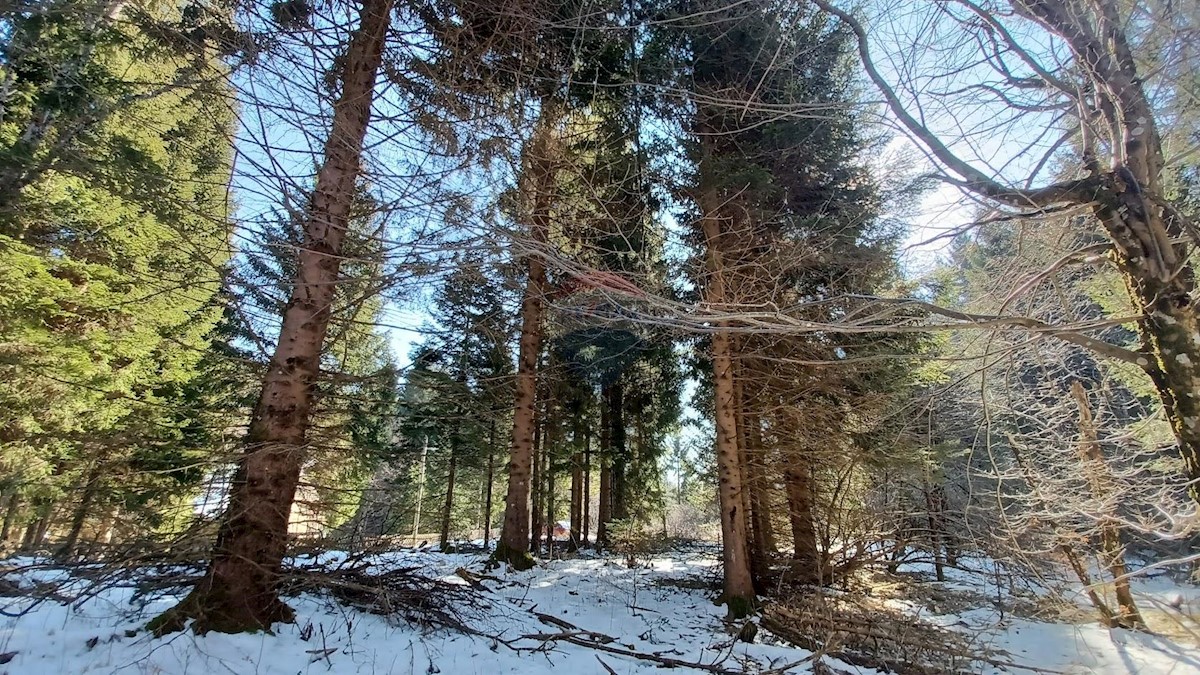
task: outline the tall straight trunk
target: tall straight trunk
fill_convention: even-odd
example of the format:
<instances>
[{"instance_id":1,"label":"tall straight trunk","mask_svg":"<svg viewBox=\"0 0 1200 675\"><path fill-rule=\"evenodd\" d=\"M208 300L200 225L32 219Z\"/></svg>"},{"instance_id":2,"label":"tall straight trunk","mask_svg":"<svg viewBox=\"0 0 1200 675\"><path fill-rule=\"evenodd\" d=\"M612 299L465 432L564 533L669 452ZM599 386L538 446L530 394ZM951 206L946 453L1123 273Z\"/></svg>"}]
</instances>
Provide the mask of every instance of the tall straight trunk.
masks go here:
<instances>
[{"instance_id":1,"label":"tall straight trunk","mask_svg":"<svg viewBox=\"0 0 1200 675\"><path fill-rule=\"evenodd\" d=\"M1121 540L1119 521L1115 513L1101 514L1099 523L1102 560L1113 579L1114 589L1118 610L1114 618L1119 625L1127 628L1145 630L1146 624L1137 607L1130 588L1124 554L1124 545ZM1108 466L1103 456L1086 393L1079 381L1075 379L1070 386L1080 414L1080 440L1078 447L1081 463L1095 498L1099 501L1104 501L1116 487Z\"/></svg>"},{"instance_id":2,"label":"tall straight trunk","mask_svg":"<svg viewBox=\"0 0 1200 675\"><path fill-rule=\"evenodd\" d=\"M723 598L731 618L741 618L753 611L756 599L746 541L748 528L743 496L743 476L738 447L733 368L734 360L730 332L719 323L711 338L711 355L714 384L718 489L723 545L724 587ZM704 299L706 307L717 308L726 303L719 194L710 186L705 186L701 194L702 223L706 252L706 272L704 286Z\"/></svg>"},{"instance_id":3,"label":"tall straight trunk","mask_svg":"<svg viewBox=\"0 0 1200 675\"><path fill-rule=\"evenodd\" d=\"M761 540L758 544L766 554L773 555L779 553L771 518L770 495L766 467L766 451L763 441L761 418L756 414L748 415L748 437L750 445L751 471L750 477L752 502L753 525Z\"/></svg>"},{"instance_id":4,"label":"tall straight trunk","mask_svg":"<svg viewBox=\"0 0 1200 675\"><path fill-rule=\"evenodd\" d=\"M735 421L737 432L739 462L743 471L743 479L742 502L747 521L747 540L746 544L749 555L752 576L757 586L766 578L766 553L761 540L761 534L758 530L757 515L753 509L752 495L758 488L753 471L749 433L747 408L742 376L744 369L740 363L735 361L733 373ZM736 353L739 342L736 339L732 344Z\"/></svg>"},{"instance_id":5,"label":"tall straight trunk","mask_svg":"<svg viewBox=\"0 0 1200 675\"><path fill-rule=\"evenodd\" d=\"M571 472L569 518L570 522L570 531L567 547L570 552L578 549L582 530L583 504L583 461L584 421L582 412L574 419L574 426L572 442L577 446L571 457Z\"/></svg>"},{"instance_id":6,"label":"tall straight trunk","mask_svg":"<svg viewBox=\"0 0 1200 675\"><path fill-rule=\"evenodd\" d=\"M610 516L612 520L625 520L628 516L626 473L628 464L628 442L624 417L624 389L622 380L619 376L611 385L609 398L610 412L609 418L611 426L610 435L611 478L610 501Z\"/></svg>"},{"instance_id":7,"label":"tall straight trunk","mask_svg":"<svg viewBox=\"0 0 1200 675\"><path fill-rule=\"evenodd\" d=\"M73 512L71 523L68 533L58 551L57 556L61 559L68 559L74 555L82 531L88 517L91 513L92 506L98 494L102 465L101 461L95 461L88 470L80 493L81 497Z\"/></svg>"},{"instance_id":8,"label":"tall straight trunk","mask_svg":"<svg viewBox=\"0 0 1200 675\"><path fill-rule=\"evenodd\" d=\"M529 547L529 551L536 554L539 550L543 521L543 502L544 488L542 474L543 458L545 451L543 447L544 429L542 421L535 418L535 433L534 437L531 491L531 498L532 506Z\"/></svg>"},{"instance_id":9,"label":"tall straight trunk","mask_svg":"<svg viewBox=\"0 0 1200 675\"><path fill-rule=\"evenodd\" d=\"M493 502L495 447L496 425L494 419L490 426L489 434L488 457L485 490L483 528L483 537L484 547L487 548L490 542Z\"/></svg>"},{"instance_id":10,"label":"tall straight trunk","mask_svg":"<svg viewBox=\"0 0 1200 675\"><path fill-rule=\"evenodd\" d=\"M793 541L794 577L799 583L818 584L822 580L821 558L814 518L814 500L811 469L806 462L794 457L789 463L784 475L786 484L789 507L789 517Z\"/></svg>"},{"instance_id":11,"label":"tall straight trunk","mask_svg":"<svg viewBox=\"0 0 1200 675\"><path fill-rule=\"evenodd\" d=\"M445 551L449 550L452 513L453 509L456 474L457 453L452 446L449 458L448 467L446 494L442 513L440 535L440 550Z\"/></svg>"},{"instance_id":12,"label":"tall straight trunk","mask_svg":"<svg viewBox=\"0 0 1200 675\"><path fill-rule=\"evenodd\" d=\"M521 307L521 328L510 457L504 522L495 554L495 560L506 562L518 569L529 569L534 563L529 553L530 533L530 475L533 463L533 439L535 432L535 406L537 394L538 361L542 342L542 319L547 280L547 272L539 251L526 256L527 280ZM556 172L552 148L553 130L557 119L555 103L544 98L540 122L530 145L526 179L531 186L533 206L529 218L532 244L535 249L546 245L549 237L550 214Z\"/></svg>"},{"instance_id":13,"label":"tall straight trunk","mask_svg":"<svg viewBox=\"0 0 1200 675\"><path fill-rule=\"evenodd\" d=\"M428 436L423 436L421 451L419 458L419 465L415 499L414 513L412 524L412 546L416 548L419 544L419 537L423 507L425 487L427 478L428 447Z\"/></svg>"},{"instance_id":14,"label":"tall straight trunk","mask_svg":"<svg viewBox=\"0 0 1200 675\"><path fill-rule=\"evenodd\" d=\"M601 433L599 452L599 486L596 537L596 548L601 549L608 545L609 523L612 518L612 475L610 466L612 451L612 431L610 399L610 389L606 384L601 391L601 413L600 417Z\"/></svg>"},{"instance_id":15,"label":"tall straight trunk","mask_svg":"<svg viewBox=\"0 0 1200 675\"><path fill-rule=\"evenodd\" d=\"M281 566L286 547L289 518L302 467L314 390L340 270L342 248L357 190L363 150L386 33L390 25L392 0L361 0L357 27L341 62L341 92L333 108L332 123L304 225L304 241L299 250L294 284L282 318L277 342L245 440L245 449L232 482L228 507L222 519L211 561L205 574L185 600L152 623L156 633L181 629L190 617L196 631L238 632L268 630L273 623L293 621L294 613L278 596Z\"/></svg>"},{"instance_id":16,"label":"tall straight trunk","mask_svg":"<svg viewBox=\"0 0 1200 675\"><path fill-rule=\"evenodd\" d=\"M591 449L590 444L591 436L590 429L585 426L585 441L582 470L583 482L581 502L582 513L581 520L581 545L585 546L589 545L591 508Z\"/></svg>"},{"instance_id":17,"label":"tall straight trunk","mask_svg":"<svg viewBox=\"0 0 1200 675\"><path fill-rule=\"evenodd\" d=\"M555 477L553 467L553 452L556 448L558 440L556 419L547 419L548 424L544 446L544 459L543 474L545 487L544 492L544 500L545 516L544 523L546 538L546 548L548 557L553 557L554 548L555 510Z\"/></svg>"}]
</instances>

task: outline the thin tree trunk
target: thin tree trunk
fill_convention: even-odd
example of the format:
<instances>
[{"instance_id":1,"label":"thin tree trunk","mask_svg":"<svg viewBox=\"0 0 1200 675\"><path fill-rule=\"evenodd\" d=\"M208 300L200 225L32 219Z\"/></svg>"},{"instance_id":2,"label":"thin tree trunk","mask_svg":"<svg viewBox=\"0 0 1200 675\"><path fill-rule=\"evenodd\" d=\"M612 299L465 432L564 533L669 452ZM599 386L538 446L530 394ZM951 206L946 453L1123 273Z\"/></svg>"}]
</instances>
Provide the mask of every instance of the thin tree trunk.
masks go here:
<instances>
[{"instance_id":1,"label":"thin tree trunk","mask_svg":"<svg viewBox=\"0 0 1200 675\"><path fill-rule=\"evenodd\" d=\"M493 502L495 447L496 425L494 419L490 426L485 494L483 540L485 549L489 546L491 533Z\"/></svg>"},{"instance_id":2,"label":"thin tree trunk","mask_svg":"<svg viewBox=\"0 0 1200 675\"><path fill-rule=\"evenodd\" d=\"M546 546L548 557L553 558L554 548L555 510L555 478L553 468L553 453L557 446L557 420L553 417L548 415L546 437L544 444L544 464L543 473L545 485L544 495Z\"/></svg>"},{"instance_id":3,"label":"thin tree trunk","mask_svg":"<svg viewBox=\"0 0 1200 675\"><path fill-rule=\"evenodd\" d=\"M450 452L447 479L446 495L442 514L440 536L440 549L444 552L449 550L450 542L451 518L453 509L456 472L457 454L453 447Z\"/></svg>"},{"instance_id":4,"label":"thin tree trunk","mask_svg":"<svg viewBox=\"0 0 1200 675\"><path fill-rule=\"evenodd\" d=\"M1085 564L1070 544L1069 539L1063 535L1053 519L1047 519L1048 527L1060 542L1058 547L1075 573L1091 603L1100 616L1102 623L1108 627L1117 627L1116 616L1096 591ZM1035 480L1031 469L1025 461L1020 446L1010 434L1009 439L1010 450L1026 482L1033 494L1034 501L1038 508L1045 513L1052 513L1048 500L1042 493L1039 485Z\"/></svg>"},{"instance_id":5,"label":"thin tree trunk","mask_svg":"<svg viewBox=\"0 0 1200 675\"><path fill-rule=\"evenodd\" d=\"M628 444L624 416L624 387L620 376L611 384L609 401L611 409L609 418L611 424L610 457L610 484L610 520L623 520L629 517L627 495L626 474L628 462Z\"/></svg>"},{"instance_id":6,"label":"thin tree trunk","mask_svg":"<svg viewBox=\"0 0 1200 675\"><path fill-rule=\"evenodd\" d=\"M356 194L365 136L369 122L377 74L381 64L385 37L391 21L392 0L361 0L357 27L342 61L340 96L334 105L331 129L304 225L304 241L298 255L295 283L283 314L278 340L245 441L245 450L232 481L229 504L220 527L211 562L203 578L182 603L151 623L155 633L178 630L192 617L195 631L243 632L249 630L268 630L273 623L293 621L294 612L279 599L277 586L287 542L289 518L302 467L314 389L340 271L342 246Z\"/></svg>"},{"instance_id":7,"label":"thin tree trunk","mask_svg":"<svg viewBox=\"0 0 1200 675\"><path fill-rule=\"evenodd\" d=\"M937 581L945 581L945 564L940 535L930 481L928 477L928 469L923 479L922 486L926 507L927 524L929 531L928 542L934 560L935 574Z\"/></svg>"},{"instance_id":8,"label":"thin tree trunk","mask_svg":"<svg viewBox=\"0 0 1200 675\"><path fill-rule=\"evenodd\" d=\"M581 546L590 546L591 490L591 449L590 444L591 436L589 427L585 426L584 435L585 446L584 448L582 474L583 478L582 499Z\"/></svg>"},{"instance_id":9,"label":"thin tree trunk","mask_svg":"<svg viewBox=\"0 0 1200 675\"><path fill-rule=\"evenodd\" d=\"M1114 618L1123 628L1146 630L1147 626L1137 607L1130 588L1124 556L1124 545L1121 540L1119 521L1113 513L1102 515L1099 522L1102 559L1113 579L1114 591L1119 611ZM1096 500L1102 503L1114 491L1115 485L1101 449L1086 393L1079 381L1075 380L1070 385L1080 413L1080 440L1078 448L1082 466Z\"/></svg>"},{"instance_id":10,"label":"thin tree trunk","mask_svg":"<svg viewBox=\"0 0 1200 675\"><path fill-rule=\"evenodd\" d=\"M529 569L534 563L529 553L530 533L530 475L533 463L533 439L535 432L535 405L537 393L538 360L541 352L543 304L547 281L545 263L538 253L527 255L527 283L522 302L517 381L504 522L495 554L495 560L506 562L518 569ZM552 101L544 98L540 124L530 147L528 168L529 180L532 184L533 207L529 216L532 244L536 247L543 246L548 242L551 205L556 171L552 146L553 128L557 120Z\"/></svg>"},{"instance_id":11,"label":"thin tree trunk","mask_svg":"<svg viewBox=\"0 0 1200 675\"><path fill-rule=\"evenodd\" d=\"M612 475L610 466L612 451L612 431L610 397L610 389L607 385L601 388L601 425L598 508L598 519L596 531L596 549L606 548L608 544L609 524L612 518Z\"/></svg>"},{"instance_id":12,"label":"thin tree trunk","mask_svg":"<svg viewBox=\"0 0 1200 675\"><path fill-rule=\"evenodd\" d=\"M571 458L570 515L570 531L567 546L568 551L574 552L578 549L583 528L582 524L583 512L583 443L584 437L583 428L585 423L582 411L575 417L572 442L577 447Z\"/></svg>"},{"instance_id":13,"label":"thin tree trunk","mask_svg":"<svg viewBox=\"0 0 1200 675\"><path fill-rule=\"evenodd\" d=\"M44 542L51 522L51 518L54 511L55 502L49 501L41 511L41 515L36 522L33 536L31 546L35 548L41 546Z\"/></svg>"},{"instance_id":14,"label":"thin tree trunk","mask_svg":"<svg viewBox=\"0 0 1200 675\"><path fill-rule=\"evenodd\" d=\"M419 466L417 484L417 490L415 498L415 505L412 528L412 545L415 549L419 544L419 536L423 506L425 486L427 478L428 442L428 437L423 435L422 442L422 448L419 457Z\"/></svg>"},{"instance_id":15,"label":"thin tree trunk","mask_svg":"<svg viewBox=\"0 0 1200 675\"><path fill-rule=\"evenodd\" d=\"M721 325L711 336L711 351L715 397L716 449L718 473L718 494L720 506L723 546L724 584L723 598L731 618L740 618L752 613L756 600L746 542L748 528L743 496L743 478L738 446L733 374L733 357L730 333ZM706 274L704 286L704 299L706 307L717 308L726 303L726 296L722 255L722 237L718 195L712 187L704 187L702 197L702 225L706 249Z\"/></svg>"},{"instance_id":16,"label":"thin tree trunk","mask_svg":"<svg viewBox=\"0 0 1200 675\"><path fill-rule=\"evenodd\" d=\"M15 490L8 496L2 528L0 528L0 546L5 545L9 542L13 527L20 505L20 501L18 493Z\"/></svg>"},{"instance_id":17,"label":"thin tree trunk","mask_svg":"<svg viewBox=\"0 0 1200 675\"><path fill-rule=\"evenodd\" d=\"M102 464L96 460L86 474L82 488L80 500L73 512L71 524L67 535L60 547L57 556L60 560L70 559L74 554L82 531L88 517L91 513L91 509L99 490L99 481L101 474Z\"/></svg>"},{"instance_id":18,"label":"thin tree trunk","mask_svg":"<svg viewBox=\"0 0 1200 675\"><path fill-rule=\"evenodd\" d=\"M752 512L755 518L754 526L761 539L759 545L766 554L774 555L779 552L771 519L770 494L766 471L766 450L763 442L761 420L757 414L748 416L751 465L751 480Z\"/></svg>"}]
</instances>

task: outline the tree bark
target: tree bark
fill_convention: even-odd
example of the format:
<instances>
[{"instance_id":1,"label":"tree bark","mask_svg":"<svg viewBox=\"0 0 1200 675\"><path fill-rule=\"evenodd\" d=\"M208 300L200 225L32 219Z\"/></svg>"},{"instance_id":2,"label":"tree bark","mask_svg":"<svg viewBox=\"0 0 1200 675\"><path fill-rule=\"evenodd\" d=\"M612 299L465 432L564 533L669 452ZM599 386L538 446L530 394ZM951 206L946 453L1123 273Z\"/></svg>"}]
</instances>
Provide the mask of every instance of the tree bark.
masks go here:
<instances>
[{"instance_id":1,"label":"tree bark","mask_svg":"<svg viewBox=\"0 0 1200 675\"><path fill-rule=\"evenodd\" d=\"M771 520L770 493L767 476L766 451L763 441L760 415L752 414L748 418L751 465L751 481L752 511L755 519L754 526L762 539L759 545L768 556L777 554L779 550Z\"/></svg>"},{"instance_id":2,"label":"tree bark","mask_svg":"<svg viewBox=\"0 0 1200 675\"><path fill-rule=\"evenodd\" d=\"M527 282L522 301L518 366L505 513L500 540L495 553L495 560L505 562L518 569L528 569L534 564L529 552L530 532L530 475L533 462L533 438L535 431L535 405L537 393L538 360L541 353L543 304L547 281L547 272L540 251L527 255ZM530 145L528 168L533 204L529 217L532 245L541 248L548 243L551 208L556 170L554 162L552 142L557 117L552 100L544 99L539 126Z\"/></svg>"},{"instance_id":3,"label":"tree bark","mask_svg":"<svg viewBox=\"0 0 1200 675\"><path fill-rule=\"evenodd\" d=\"M36 519L29 524L24 534L22 542L22 548L32 550L40 546L43 542L49 527L50 519L56 503L52 500L42 500L35 509Z\"/></svg>"},{"instance_id":4,"label":"tree bark","mask_svg":"<svg viewBox=\"0 0 1200 675\"><path fill-rule=\"evenodd\" d=\"M723 598L731 618L740 618L753 612L756 600L747 548L747 516L743 496L743 477L738 446L731 337L728 330L719 324L711 336L711 354L714 382L718 489L723 545L724 585ZM703 212L701 223L706 247L706 271L704 287L704 301L708 307L718 307L726 302L722 249L722 227L719 213L720 201L715 189L710 186L703 188L700 206Z\"/></svg>"},{"instance_id":5,"label":"tree bark","mask_svg":"<svg viewBox=\"0 0 1200 675\"><path fill-rule=\"evenodd\" d=\"M622 379L618 377L610 387L609 397L610 413L609 418L611 426L610 437L610 464L611 468L610 511L611 520L623 520L628 518L626 474L628 463L628 441L624 417L624 389Z\"/></svg>"},{"instance_id":6,"label":"tree bark","mask_svg":"<svg viewBox=\"0 0 1200 675\"><path fill-rule=\"evenodd\" d=\"M489 436L488 457L485 491L483 529L483 540L485 549L489 546L490 540L493 504L494 469L495 457L495 445L496 425L494 419L490 426Z\"/></svg>"},{"instance_id":7,"label":"tree bark","mask_svg":"<svg viewBox=\"0 0 1200 675\"><path fill-rule=\"evenodd\" d=\"M186 599L151 624L156 633L180 630L190 618L196 631L238 632L268 630L273 623L293 621L294 613L279 597L277 587L286 546L290 513L302 467L312 400L342 259L341 253L360 174L364 140L370 119L375 83L391 18L392 0L362 0L356 29L343 60L340 75L341 92L333 108L332 125L304 227L304 245L299 249L295 282L282 319L278 340L245 441L245 450L232 481L229 504L221 524L209 568Z\"/></svg>"},{"instance_id":8,"label":"tree bark","mask_svg":"<svg viewBox=\"0 0 1200 675\"><path fill-rule=\"evenodd\" d=\"M421 452L419 456L419 467L417 481L412 529L412 545L415 549L419 544L419 537L423 507L425 487L427 481L428 437L423 435Z\"/></svg>"},{"instance_id":9,"label":"tree bark","mask_svg":"<svg viewBox=\"0 0 1200 675\"><path fill-rule=\"evenodd\" d=\"M591 438L590 429L585 426L585 442L582 472L583 477L581 531L581 546L590 546L591 490L591 451L590 442Z\"/></svg>"},{"instance_id":10,"label":"tree bark","mask_svg":"<svg viewBox=\"0 0 1200 675\"><path fill-rule=\"evenodd\" d=\"M1124 545L1121 540L1119 521L1114 513L1101 514L1099 525L1102 559L1113 579L1114 589L1118 610L1112 619L1121 627L1146 631L1147 626L1137 607L1130 588L1124 556ZM1115 490L1115 484L1102 452L1085 390L1079 381L1074 380L1071 387L1080 415L1080 440L1078 447L1081 463L1096 500L1102 502Z\"/></svg>"},{"instance_id":11,"label":"tree bark","mask_svg":"<svg viewBox=\"0 0 1200 675\"><path fill-rule=\"evenodd\" d=\"M938 521L931 484L928 475L928 467L923 477L922 488L926 506L927 526L929 530L928 540L930 550L934 559L935 576L938 581L945 581L945 562Z\"/></svg>"},{"instance_id":12,"label":"tree bark","mask_svg":"<svg viewBox=\"0 0 1200 675\"><path fill-rule=\"evenodd\" d=\"M610 391L608 386L603 386L601 392L601 424L599 480L599 487L596 538L596 549L602 549L608 546L609 523L612 519L612 475L610 466L612 451L612 430L610 401Z\"/></svg>"},{"instance_id":13,"label":"tree bark","mask_svg":"<svg viewBox=\"0 0 1200 675\"><path fill-rule=\"evenodd\" d=\"M544 443L544 459L543 474L545 486L543 500L544 498L545 516L544 523L546 538L545 544L548 557L553 557L554 549L555 509L555 478L553 468L553 452L557 446L557 421L552 415L548 415L547 423L546 436Z\"/></svg>"},{"instance_id":14,"label":"tree bark","mask_svg":"<svg viewBox=\"0 0 1200 675\"><path fill-rule=\"evenodd\" d=\"M100 461L95 461L88 470L82 487L80 500L73 512L71 524L67 535L60 547L57 556L60 560L69 559L74 555L79 539L96 497L98 494L102 465Z\"/></svg>"},{"instance_id":15,"label":"tree bark","mask_svg":"<svg viewBox=\"0 0 1200 675\"><path fill-rule=\"evenodd\" d=\"M760 530L759 515L754 508L755 494L760 488L754 471L749 429L749 415L747 409L747 398L745 394L742 378L744 368L739 362L734 369L734 400L738 438L739 461L743 469L744 484L742 495L743 507L747 517L747 547L750 559L751 573L756 586L760 586L766 578L767 568L765 544ZM739 342L734 340L733 345L736 351Z\"/></svg>"},{"instance_id":16,"label":"tree bark","mask_svg":"<svg viewBox=\"0 0 1200 675\"><path fill-rule=\"evenodd\" d=\"M814 502L811 469L803 460L793 459L785 471L785 477L789 506L789 518L792 532L795 579L801 584L819 584L822 576L821 565L821 557L814 520Z\"/></svg>"},{"instance_id":17,"label":"tree bark","mask_svg":"<svg viewBox=\"0 0 1200 675\"><path fill-rule=\"evenodd\" d=\"M543 521L543 500L544 490L542 466L544 453L543 443L544 433L543 423L540 417L535 419L535 426L532 465L531 498L532 505L529 546L528 550L535 555L538 553L542 531Z\"/></svg>"},{"instance_id":18,"label":"tree bark","mask_svg":"<svg viewBox=\"0 0 1200 675\"><path fill-rule=\"evenodd\" d=\"M12 531L20 505L20 499L18 494L15 490L8 496L2 528L0 526L0 547L6 546L11 538Z\"/></svg>"},{"instance_id":19,"label":"tree bark","mask_svg":"<svg viewBox=\"0 0 1200 675\"><path fill-rule=\"evenodd\" d=\"M574 427L572 440L576 447L571 458L570 515L570 531L567 549L572 552L578 550L582 530L583 506L583 459L585 439L584 427L585 421L582 408L574 421Z\"/></svg>"},{"instance_id":20,"label":"tree bark","mask_svg":"<svg viewBox=\"0 0 1200 675\"><path fill-rule=\"evenodd\" d=\"M447 477L447 486L441 521L440 536L440 549L444 552L449 551L451 525L456 475L457 452L452 448L450 453Z\"/></svg>"}]
</instances>

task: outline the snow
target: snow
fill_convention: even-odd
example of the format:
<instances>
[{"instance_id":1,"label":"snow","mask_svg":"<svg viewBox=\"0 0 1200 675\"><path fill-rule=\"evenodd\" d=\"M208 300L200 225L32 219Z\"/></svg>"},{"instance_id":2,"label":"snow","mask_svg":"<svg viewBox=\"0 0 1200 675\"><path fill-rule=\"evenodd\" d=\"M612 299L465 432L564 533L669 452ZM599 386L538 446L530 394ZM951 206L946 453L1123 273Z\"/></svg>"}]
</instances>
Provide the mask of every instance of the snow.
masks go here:
<instances>
[{"instance_id":1,"label":"snow","mask_svg":"<svg viewBox=\"0 0 1200 675\"><path fill-rule=\"evenodd\" d=\"M34 604L26 598L0 598L0 653L15 653L0 673L35 675L66 673L119 673L169 675L213 673L298 675L312 673L457 675L519 673L660 673L658 664L559 641L535 650L542 642L518 636L561 630L538 619L534 612L552 615L583 629L616 637L613 647L692 662L719 663L727 670L757 674L811 657L809 652L783 644L762 629L755 644L735 641L721 606L713 605L711 585L719 579L719 561L708 549L656 557L631 570L623 559L586 557L548 562L526 572L491 572L501 579L483 581L491 590L477 595L485 603L468 619L473 628L498 639L445 630L432 631L349 608L325 596L308 594L288 599L299 617L296 624L278 626L275 634L193 635L189 631L154 640L139 628L180 598L176 595L138 600L135 585L109 586L72 604L50 601ZM1108 630L1095 623L1054 623L1017 617L986 605L943 614L909 600L891 599L891 605L970 635L979 643L1003 650L1014 663L1070 673L1137 673L1141 675L1200 673L1200 650L1186 640ZM481 571L481 556L410 551L382 554L371 561L379 568L420 565L426 574L465 583L453 573L459 566ZM1200 590L1160 577L1135 582L1135 591L1156 609L1200 607ZM987 575L950 570L947 582L919 581L922 586L996 594ZM26 588L36 582L71 581L64 595L87 587L58 570L12 571L5 578ZM296 562L338 564L345 554L332 553ZM852 673L871 673L824 656L824 664ZM810 672L811 660L781 672ZM10 570L32 561L7 561Z\"/></svg>"}]
</instances>

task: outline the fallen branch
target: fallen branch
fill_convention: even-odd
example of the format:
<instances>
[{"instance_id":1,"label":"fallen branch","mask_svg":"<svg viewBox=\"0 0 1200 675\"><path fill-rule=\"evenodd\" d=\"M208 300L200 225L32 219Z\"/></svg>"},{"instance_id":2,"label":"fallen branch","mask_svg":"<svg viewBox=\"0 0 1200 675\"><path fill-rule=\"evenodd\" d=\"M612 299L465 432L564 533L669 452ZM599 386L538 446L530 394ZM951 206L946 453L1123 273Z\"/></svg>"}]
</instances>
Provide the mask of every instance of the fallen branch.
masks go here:
<instances>
[{"instance_id":1,"label":"fallen branch","mask_svg":"<svg viewBox=\"0 0 1200 675\"><path fill-rule=\"evenodd\" d=\"M555 642L563 642L612 654L655 663L662 667L675 668L691 668L721 675L748 675L747 671L730 669L722 666L727 656L714 663L690 661L665 656L663 652L642 652L613 645L617 638L604 634L581 628L559 617L537 612L532 613L543 623L560 628L560 633L536 633L522 635L510 642L525 640L538 641L544 644ZM818 657L819 653L814 653L805 658L778 668L765 671L763 673L782 673L789 669L806 663ZM601 664L610 672L614 672L601 660Z\"/></svg>"}]
</instances>

